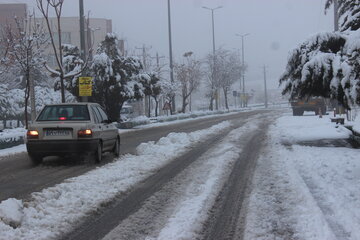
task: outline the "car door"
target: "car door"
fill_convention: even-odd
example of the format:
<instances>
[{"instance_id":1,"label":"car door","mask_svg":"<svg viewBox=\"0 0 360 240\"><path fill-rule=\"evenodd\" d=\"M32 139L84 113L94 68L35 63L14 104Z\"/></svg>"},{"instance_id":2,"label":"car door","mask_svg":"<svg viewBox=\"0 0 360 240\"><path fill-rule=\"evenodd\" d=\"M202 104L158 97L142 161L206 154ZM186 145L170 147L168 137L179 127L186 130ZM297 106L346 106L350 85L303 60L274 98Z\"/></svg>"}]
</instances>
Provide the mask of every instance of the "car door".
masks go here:
<instances>
[{"instance_id":1,"label":"car door","mask_svg":"<svg viewBox=\"0 0 360 240\"><path fill-rule=\"evenodd\" d=\"M102 125L104 137L103 138L103 147L106 149L111 149L114 145L116 140L116 136L117 128L115 132L115 128L116 128L113 123L109 123L109 119L107 115L103 109L99 106L96 107L100 114L102 119Z\"/></svg>"},{"instance_id":2,"label":"car door","mask_svg":"<svg viewBox=\"0 0 360 240\"><path fill-rule=\"evenodd\" d=\"M103 128L102 119L100 114L96 108L95 106L91 106L91 110L94 120L94 122L95 128L93 129L94 133L94 137L99 139L103 139L104 135L103 132L104 131Z\"/></svg>"}]
</instances>

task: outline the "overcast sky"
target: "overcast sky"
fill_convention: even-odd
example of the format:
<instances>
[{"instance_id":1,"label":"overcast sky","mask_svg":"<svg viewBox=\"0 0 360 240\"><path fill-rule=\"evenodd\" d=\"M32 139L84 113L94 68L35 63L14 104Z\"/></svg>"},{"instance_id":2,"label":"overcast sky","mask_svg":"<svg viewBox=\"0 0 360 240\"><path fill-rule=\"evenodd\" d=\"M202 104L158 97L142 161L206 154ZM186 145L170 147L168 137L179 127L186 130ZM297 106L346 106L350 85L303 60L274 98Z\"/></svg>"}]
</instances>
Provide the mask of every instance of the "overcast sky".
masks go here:
<instances>
[{"instance_id":1,"label":"overcast sky","mask_svg":"<svg viewBox=\"0 0 360 240\"><path fill-rule=\"evenodd\" d=\"M261 68L265 63L267 67L267 77L271 88L276 88L279 77L284 70L289 51L315 33L333 30L332 11L324 15L324 0L171 0L173 49L175 62L180 60L183 53L189 51L194 52L198 58L202 58L212 50L211 11L202 8L202 6L213 7L221 6L224 7L215 11L215 28L216 48L221 47L230 50L239 51L241 47L241 38L236 36L236 33L241 34L250 33L245 39L245 60L249 66L246 75L246 81L249 88L256 88L263 85L263 73ZM162 61L168 61L168 41L167 0L84 0L85 12L90 11L90 16L95 17L112 19L114 31L121 37L127 40L128 48L140 47L144 44L150 48L151 54L155 56L156 52L165 57ZM78 0L65 0L63 16L73 16L78 15ZM30 7L36 5L34 0L0 0L0 2L26 2Z\"/></svg>"}]
</instances>

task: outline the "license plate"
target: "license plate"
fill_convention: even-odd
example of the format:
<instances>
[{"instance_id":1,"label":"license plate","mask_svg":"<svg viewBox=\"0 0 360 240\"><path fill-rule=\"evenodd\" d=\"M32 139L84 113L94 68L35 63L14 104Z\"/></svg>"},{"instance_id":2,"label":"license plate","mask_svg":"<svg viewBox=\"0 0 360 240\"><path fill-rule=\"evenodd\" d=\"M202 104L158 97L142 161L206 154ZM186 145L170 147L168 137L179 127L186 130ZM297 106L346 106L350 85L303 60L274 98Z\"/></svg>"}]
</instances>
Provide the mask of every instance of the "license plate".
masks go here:
<instances>
[{"instance_id":1,"label":"license plate","mask_svg":"<svg viewBox=\"0 0 360 240\"><path fill-rule=\"evenodd\" d=\"M70 133L70 131L68 130L47 130L46 132L46 136L68 136Z\"/></svg>"}]
</instances>

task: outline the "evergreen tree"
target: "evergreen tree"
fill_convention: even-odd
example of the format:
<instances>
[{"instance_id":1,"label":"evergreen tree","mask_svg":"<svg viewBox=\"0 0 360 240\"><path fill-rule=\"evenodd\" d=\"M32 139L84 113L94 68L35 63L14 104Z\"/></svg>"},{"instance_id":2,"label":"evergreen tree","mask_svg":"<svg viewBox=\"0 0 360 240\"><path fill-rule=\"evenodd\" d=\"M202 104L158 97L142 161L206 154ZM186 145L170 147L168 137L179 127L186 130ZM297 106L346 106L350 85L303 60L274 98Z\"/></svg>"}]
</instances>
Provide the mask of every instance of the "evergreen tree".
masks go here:
<instances>
[{"instance_id":1,"label":"evergreen tree","mask_svg":"<svg viewBox=\"0 0 360 240\"><path fill-rule=\"evenodd\" d=\"M360 11L360 0L337 0L338 2L338 11L340 27L340 31L343 31L350 30L354 31L360 28L360 17L359 19ZM334 4L334 0L326 0L325 10L329 10L330 6Z\"/></svg>"},{"instance_id":2,"label":"evergreen tree","mask_svg":"<svg viewBox=\"0 0 360 240\"><path fill-rule=\"evenodd\" d=\"M95 76L94 87L94 100L104 106L107 112L112 120L118 120L120 111L125 101L132 99L141 99L144 95L144 88L142 83L145 81L150 81L150 77L146 74L141 74L142 66L138 59L131 57L121 57L118 47L118 40L116 34L107 34L104 41L102 41L96 55L93 58L93 62L91 68Z\"/></svg>"},{"instance_id":3,"label":"evergreen tree","mask_svg":"<svg viewBox=\"0 0 360 240\"><path fill-rule=\"evenodd\" d=\"M285 72L280 79L280 84L284 85L283 94L290 94L291 98L300 97L320 96L328 98L336 99L347 108L351 108L354 103L360 105L360 28L360 7L359 0L352 1L346 0L341 0L339 3L339 13L342 20L341 25L340 32L330 33L320 33L309 39L294 50L289 57L287 66ZM326 4L326 8L334 2L330 0Z\"/></svg>"}]
</instances>

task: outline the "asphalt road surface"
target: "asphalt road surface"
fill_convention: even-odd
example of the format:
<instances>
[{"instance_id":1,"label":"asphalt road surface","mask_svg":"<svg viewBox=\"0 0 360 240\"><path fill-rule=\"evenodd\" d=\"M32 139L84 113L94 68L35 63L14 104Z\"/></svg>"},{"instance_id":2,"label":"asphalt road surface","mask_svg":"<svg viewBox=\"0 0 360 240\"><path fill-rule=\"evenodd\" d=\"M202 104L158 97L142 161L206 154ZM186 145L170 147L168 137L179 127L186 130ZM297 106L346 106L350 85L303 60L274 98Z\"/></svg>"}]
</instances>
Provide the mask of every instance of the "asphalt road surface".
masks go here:
<instances>
[{"instance_id":1,"label":"asphalt road surface","mask_svg":"<svg viewBox=\"0 0 360 240\"><path fill-rule=\"evenodd\" d=\"M177 189L184 185L182 175L188 170L190 165L200 164L200 156L216 145L227 136L232 129L228 129L191 148L189 152L177 158L128 192L111 200L98 211L85 218L75 227L71 233L65 235L62 239L102 239L117 226L119 233L117 239L140 239L145 233L150 235L158 229L157 225L161 220L149 222L149 219L160 219L165 217L167 202L171 202L171 198L176 197ZM191 132L207 128L226 120L232 121L234 127L240 127L255 118L262 120L258 128L254 131L249 132L239 143L244 147L240 157L235 163L219 194L199 235L201 239L241 239L244 214L242 210L247 195L249 183L256 165L256 160L265 143L267 128L274 118L274 113L266 111L252 111L247 112L196 120L127 132L121 134L121 154L134 153L137 146L142 142L155 141L171 132ZM33 166L24 152L0 160L0 201L12 197L20 199L27 199L31 193L56 184L68 178L78 176L98 166L85 160L73 159L47 158L40 166ZM114 160L112 154L105 154L104 160L100 165L106 164Z\"/></svg>"}]
</instances>

